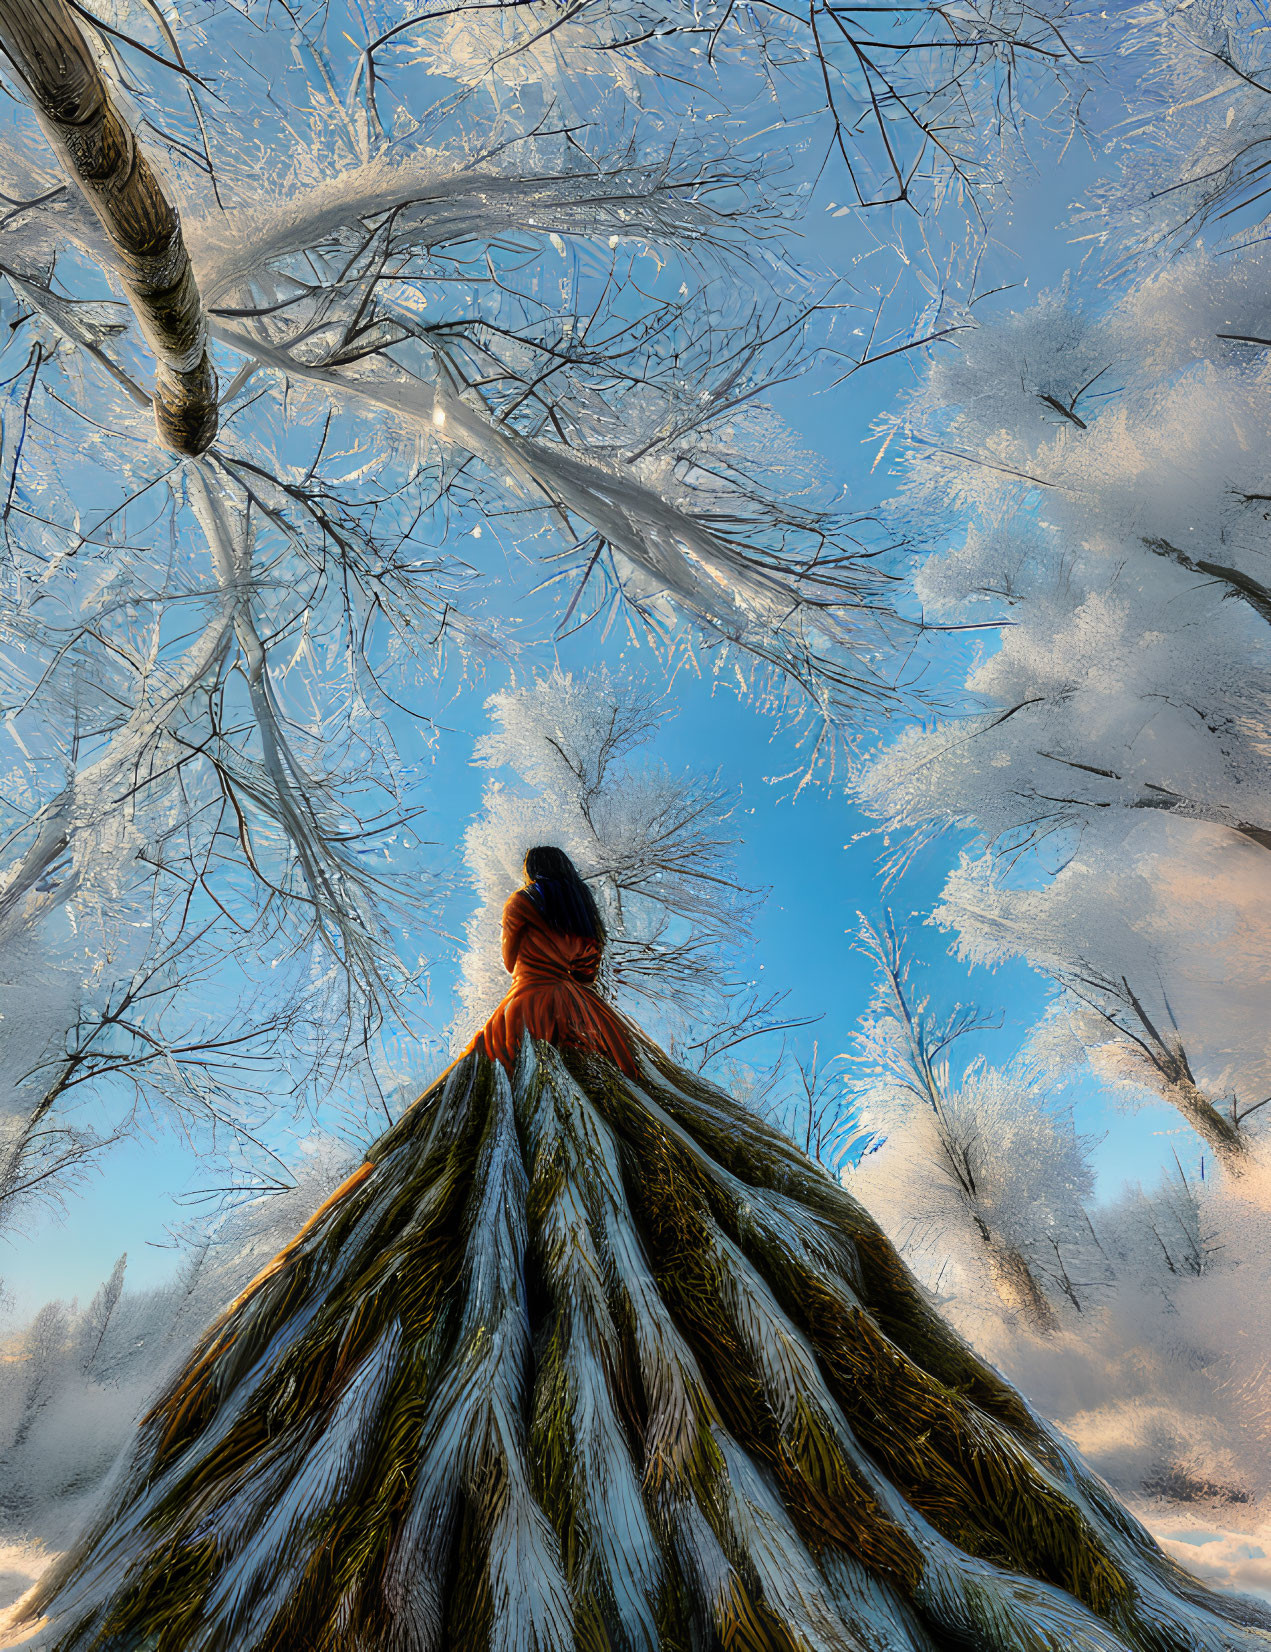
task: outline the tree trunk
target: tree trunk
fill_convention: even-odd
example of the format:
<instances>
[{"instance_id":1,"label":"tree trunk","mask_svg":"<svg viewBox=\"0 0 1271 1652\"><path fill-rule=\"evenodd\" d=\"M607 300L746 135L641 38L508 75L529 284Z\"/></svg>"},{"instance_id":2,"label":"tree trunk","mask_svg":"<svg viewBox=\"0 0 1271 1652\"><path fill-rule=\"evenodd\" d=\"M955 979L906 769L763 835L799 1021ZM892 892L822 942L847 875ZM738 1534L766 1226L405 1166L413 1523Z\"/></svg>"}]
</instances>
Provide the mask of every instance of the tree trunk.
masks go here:
<instances>
[{"instance_id":1,"label":"tree trunk","mask_svg":"<svg viewBox=\"0 0 1271 1652\"><path fill-rule=\"evenodd\" d=\"M1234 1121L1223 1114L1197 1084L1187 1051L1177 1027L1166 1036L1160 1032L1127 979L1122 977L1126 1003L1131 1007L1147 1037L1129 1035L1142 1051L1146 1051L1159 1077L1161 1097L1177 1109L1206 1144L1211 1148L1222 1167L1234 1176L1240 1174L1247 1164L1248 1142ZM1124 1034L1124 1030L1111 1015L1109 1022Z\"/></svg>"},{"instance_id":2,"label":"tree trunk","mask_svg":"<svg viewBox=\"0 0 1271 1652\"><path fill-rule=\"evenodd\" d=\"M191 456L209 448L217 432L217 379L208 354L205 315L176 212L112 96L84 32L65 0L0 0L0 45L24 83L42 127L58 157L99 218L116 255L115 268L144 337L156 356L154 407L158 436L166 447Z\"/></svg>"},{"instance_id":3,"label":"tree trunk","mask_svg":"<svg viewBox=\"0 0 1271 1652\"><path fill-rule=\"evenodd\" d=\"M990 1274L999 1297L1034 1333L1049 1334L1057 1330L1059 1323L1056 1313L1024 1256L1015 1248L989 1236L987 1240Z\"/></svg>"},{"instance_id":4,"label":"tree trunk","mask_svg":"<svg viewBox=\"0 0 1271 1652\"><path fill-rule=\"evenodd\" d=\"M1248 1141L1235 1124L1221 1112L1199 1087L1183 1077L1169 1084L1163 1090L1164 1098L1180 1112L1187 1122L1212 1150L1223 1169L1234 1175L1241 1174L1248 1162Z\"/></svg>"}]
</instances>

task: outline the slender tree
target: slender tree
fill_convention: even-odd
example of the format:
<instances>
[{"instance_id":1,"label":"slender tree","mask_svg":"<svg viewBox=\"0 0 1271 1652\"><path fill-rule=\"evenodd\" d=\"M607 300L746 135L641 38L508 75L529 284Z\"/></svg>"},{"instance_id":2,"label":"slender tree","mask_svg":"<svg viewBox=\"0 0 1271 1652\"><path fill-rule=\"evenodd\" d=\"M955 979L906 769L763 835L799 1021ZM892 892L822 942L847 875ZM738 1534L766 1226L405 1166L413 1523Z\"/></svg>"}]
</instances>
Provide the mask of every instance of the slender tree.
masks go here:
<instances>
[{"instance_id":1,"label":"slender tree","mask_svg":"<svg viewBox=\"0 0 1271 1652\"><path fill-rule=\"evenodd\" d=\"M525 852L537 842L556 843L574 857L595 894L610 936L605 980L619 1002L635 1012L653 1011L674 1021L720 1013L739 988L728 967L748 934L756 894L739 881L732 863L736 798L715 774L673 772L663 764L639 758L669 714L669 704L636 680L599 671L579 676L556 669L519 688L501 691L486 702L494 727L476 745L475 761L512 776L487 785L483 813L468 831L464 846L481 901L469 925L458 1030L461 1043L490 1012L505 989L498 928L505 900L522 881Z\"/></svg>"},{"instance_id":2,"label":"slender tree","mask_svg":"<svg viewBox=\"0 0 1271 1652\"><path fill-rule=\"evenodd\" d=\"M902 939L890 918L878 926L862 920L859 941L876 962L877 986L873 1013L857 1037L855 1089L864 1127L875 1134L874 1146L847 1175L850 1185L865 1199L931 1283L948 1290L950 1268L986 1278L995 1294L1029 1329L1045 1333L1059 1328L1058 1304L1083 1306L1073 1279L1084 1278L1083 1253L1090 1251L1090 1228L1084 1207L1093 1186L1089 1141L1077 1134L1070 1113L1052 1098L1053 1078L1026 1054L1006 1068L990 1068L981 1056L963 1058L955 1077L955 1048L990 1023L980 1010L962 1005L943 1015L915 987Z\"/></svg>"},{"instance_id":3,"label":"slender tree","mask_svg":"<svg viewBox=\"0 0 1271 1652\"><path fill-rule=\"evenodd\" d=\"M1156 911L1143 904L1195 875L1194 855L1182 863L1139 842L1137 864L1128 872L1094 853L1064 869L1043 894L1005 888L981 859L965 859L950 878L938 917L959 929L962 954L987 964L1020 951L1067 990L1076 1028L1103 1077L1150 1090L1176 1109L1227 1170L1240 1173L1251 1151L1250 1130L1261 1122L1262 1101L1251 1088L1264 1077L1264 1029L1257 1015L1266 980L1257 961L1265 944L1262 915L1255 900L1242 921L1231 910L1215 912L1213 883ZM1197 952L1207 929L1221 938L1214 954ZM1206 1087L1196 1073L1203 1052L1215 1077ZM1219 857L1220 887L1227 894L1231 868ZM1242 892L1254 898L1259 886L1251 870ZM1219 1084L1235 1077L1245 1099L1234 1088L1224 1095ZM1242 966L1238 978L1227 959Z\"/></svg>"},{"instance_id":4,"label":"slender tree","mask_svg":"<svg viewBox=\"0 0 1271 1652\"><path fill-rule=\"evenodd\" d=\"M48 176L48 146L17 101L3 137L6 403L0 452L5 611L6 745L0 944L20 950L87 914L109 927L112 901L155 929L154 956L216 923L229 980L237 945L341 978L344 1014L303 1019L359 1028L345 1054L364 1063L379 1026L408 1012L436 870L413 827L424 802L415 710L426 679L507 646L498 603L476 612L505 532L542 537L563 627L622 619L664 648L727 651L833 732L854 706L890 701L890 579L822 500L807 462L761 404L766 386L808 365L833 318L819 289L767 254L783 208L774 168L735 143L703 144L685 106L659 132L635 110L648 73L635 46L609 58L572 46L546 65L547 106L511 57L453 100L426 76L396 73L418 30L379 45L350 37L337 15L223 10L204 34L142 10L107 26L55 5L10 10L13 78L78 182ZM157 383L175 366L193 419L205 327L224 383L220 433L203 454L174 460L153 445L138 334L159 349L155 305L168 318ZM148 275L120 248L152 218ZM590 108L586 130L550 109L580 96ZM77 1012L46 1045L75 1049ZM58 96L74 142L48 124ZM127 969L107 996L127 996Z\"/></svg>"}]
</instances>

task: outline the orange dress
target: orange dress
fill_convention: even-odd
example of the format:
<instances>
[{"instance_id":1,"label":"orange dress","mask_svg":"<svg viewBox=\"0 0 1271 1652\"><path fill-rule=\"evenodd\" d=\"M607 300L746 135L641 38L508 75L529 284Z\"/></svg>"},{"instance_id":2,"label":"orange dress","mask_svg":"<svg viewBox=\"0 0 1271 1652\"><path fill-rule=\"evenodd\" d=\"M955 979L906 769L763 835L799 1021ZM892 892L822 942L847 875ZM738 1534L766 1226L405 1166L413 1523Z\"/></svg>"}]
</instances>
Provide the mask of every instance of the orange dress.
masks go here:
<instances>
[{"instance_id":1,"label":"orange dress","mask_svg":"<svg viewBox=\"0 0 1271 1652\"><path fill-rule=\"evenodd\" d=\"M605 1055L627 1075L634 1076L635 1066L629 1034L620 1017L595 991L594 984L602 952L601 943L592 938L561 933L549 925L524 889L516 891L505 905L502 921L502 954L504 966L513 976L512 986L464 1054L478 1048L510 1069L515 1063L524 1032L552 1043L584 1048Z\"/></svg>"},{"instance_id":2,"label":"orange dress","mask_svg":"<svg viewBox=\"0 0 1271 1652\"><path fill-rule=\"evenodd\" d=\"M553 1044L567 1044L605 1056L630 1077L635 1077L635 1057L631 1052L630 1034L619 1014L595 991L595 976L600 965L600 942L585 935L564 935L550 925L523 888L516 891L502 911L502 965L512 976L512 986L463 1054L477 1049L507 1067L513 1067L525 1033Z\"/></svg>"}]
</instances>

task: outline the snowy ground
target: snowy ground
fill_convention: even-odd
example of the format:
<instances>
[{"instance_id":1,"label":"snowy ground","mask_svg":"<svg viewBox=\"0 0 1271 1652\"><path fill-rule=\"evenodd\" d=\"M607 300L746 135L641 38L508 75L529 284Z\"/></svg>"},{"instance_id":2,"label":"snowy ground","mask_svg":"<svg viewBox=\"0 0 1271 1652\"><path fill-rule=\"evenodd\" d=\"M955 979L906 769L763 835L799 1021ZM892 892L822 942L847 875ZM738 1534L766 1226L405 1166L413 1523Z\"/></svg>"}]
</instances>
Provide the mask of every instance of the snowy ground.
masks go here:
<instances>
[{"instance_id":1,"label":"snowy ground","mask_svg":"<svg viewBox=\"0 0 1271 1652\"><path fill-rule=\"evenodd\" d=\"M56 1556L40 1546L25 1543L0 1540L0 1610L9 1605L29 1588Z\"/></svg>"}]
</instances>

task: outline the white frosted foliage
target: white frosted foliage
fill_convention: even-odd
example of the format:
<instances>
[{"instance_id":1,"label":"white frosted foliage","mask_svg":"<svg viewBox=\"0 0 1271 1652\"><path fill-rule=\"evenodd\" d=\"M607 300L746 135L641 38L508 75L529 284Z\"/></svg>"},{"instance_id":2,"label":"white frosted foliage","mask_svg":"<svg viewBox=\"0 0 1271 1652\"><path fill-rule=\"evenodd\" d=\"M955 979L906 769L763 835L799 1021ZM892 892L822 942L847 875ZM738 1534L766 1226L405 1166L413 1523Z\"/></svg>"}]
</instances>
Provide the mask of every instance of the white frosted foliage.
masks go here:
<instances>
[{"instance_id":1,"label":"white frosted foliage","mask_svg":"<svg viewBox=\"0 0 1271 1652\"><path fill-rule=\"evenodd\" d=\"M1271 357L1250 341L1271 336L1270 259L1261 248L1219 261L1198 248L1099 311L1058 294L964 332L909 400L903 431L911 443L901 512L926 532L951 530L918 571L917 590L932 618L986 627L967 674L961 714L904 730L861 767L858 796L892 834L896 864L951 826L971 840L949 882L937 916L957 931L963 955L988 964L1020 954L1061 984L1080 1008L1081 1033L1107 1075L1147 1084L1178 1107L1214 1150L1231 1162L1262 1122L1261 1102L1271 1093L1271 930L1266 917L1271 855L1271 571L1265 455L1271 442Z\"/></svg>"},{"instance_id":2,"label":"white frosted foliage","mask_svg":"<svg viewBox=\"0 0 1271 1652\"><path fill-rule=\"evenodd\" d=\"M160 1382L216 1315L295 1232L348 1171L348 1151L338 1142L313 1136L295 1164L292 1187L245 1204L192 1245L169 1283L143 1291L129 1289L123 1256L87 1306L51 1301L26 1326L6 1326L0 1339L0 1536L57 1547L73 1534Z\"/></svg>"},{"instance_id":3,"label":"white frosted foliage","mask_svg":"<svg viewBox=\"0 0 1271 1652\"><path fill-rule=\"evenodd\" d=\"M842 1178L867 1206L928 1286L956 1298L997 1300L1035 1329L1054 1330L1057 1305L1082 1306L1072 1278L1088 1279L1090 1239L1085 1207L1092 1190L1091 1140L1077 1131L1052 1066L1028 1044L1005 1066L990 1066L982 1055L964 1054L958 1045L986 1025L983 1015L961 1006L939 1013L913 981L911 963L894 927L862 925L862 939L878 964L874 1008L856 1036L854 1093L862 1109L862 1126L880 1139Z\"/></svg>"}]
</instances>

